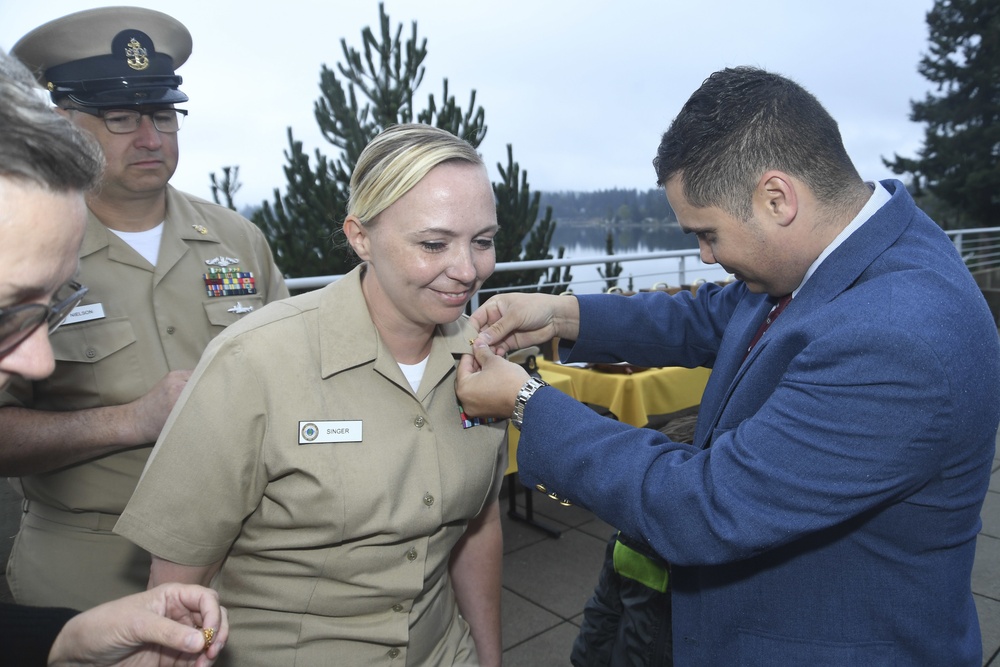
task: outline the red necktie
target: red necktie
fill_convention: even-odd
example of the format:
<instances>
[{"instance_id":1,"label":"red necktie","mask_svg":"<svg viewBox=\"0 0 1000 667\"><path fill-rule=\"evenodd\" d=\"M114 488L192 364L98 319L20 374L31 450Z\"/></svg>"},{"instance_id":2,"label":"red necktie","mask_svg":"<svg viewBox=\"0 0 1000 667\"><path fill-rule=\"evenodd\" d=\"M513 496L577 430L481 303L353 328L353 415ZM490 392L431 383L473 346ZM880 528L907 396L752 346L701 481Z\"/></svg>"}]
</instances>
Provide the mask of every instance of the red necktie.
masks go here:
<instances>
[{"instance_id":1,"label":"red necktie","mask_svg":"<svg viewBox=\"0 0 1000 667\"><path fill-rule=\"evenodd\" d=\"M751 341L747 350L747 356L757 343L765 332L773 322L783 311L792 299L792 293L781 297L761 324Z\"/></svg>"}]
</instances>

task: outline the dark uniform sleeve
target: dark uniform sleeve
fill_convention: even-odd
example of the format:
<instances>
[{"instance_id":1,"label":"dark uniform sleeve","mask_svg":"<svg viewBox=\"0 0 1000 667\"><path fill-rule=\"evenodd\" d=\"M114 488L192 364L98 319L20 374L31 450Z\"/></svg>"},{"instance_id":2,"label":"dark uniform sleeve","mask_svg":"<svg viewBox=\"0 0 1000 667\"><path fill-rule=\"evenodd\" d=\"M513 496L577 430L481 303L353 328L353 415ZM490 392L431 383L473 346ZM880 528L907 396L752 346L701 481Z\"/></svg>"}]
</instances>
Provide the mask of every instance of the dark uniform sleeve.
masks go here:
<instances>
[{"instance_id":1,"label":"dark uniform sleeve","mask_svg":"<svg viewBox=\"0 0 1000 667\"><path fill-rule=\"evenodd\" d=\"M0 666L8 667L43 667L47 665L49 652L57 636L67 622L80 612L70 609L37 607L9 604L0 604Z\"/></svg>"}]
</instances>

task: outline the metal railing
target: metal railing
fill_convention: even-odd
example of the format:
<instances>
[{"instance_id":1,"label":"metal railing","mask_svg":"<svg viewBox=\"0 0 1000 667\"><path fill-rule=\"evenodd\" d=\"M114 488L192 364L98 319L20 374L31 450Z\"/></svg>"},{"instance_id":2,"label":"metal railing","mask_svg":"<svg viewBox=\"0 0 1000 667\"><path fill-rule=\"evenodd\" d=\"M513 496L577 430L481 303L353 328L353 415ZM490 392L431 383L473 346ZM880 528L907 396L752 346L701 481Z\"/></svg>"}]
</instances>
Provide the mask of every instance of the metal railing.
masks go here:
<instances>
[{"instance_id":1,"label":"metal railing","mask_svg":"<svg viewBox=\"0 0 1000 667\"><path fill-rule=\"evenodd\" d=\"M725 278L727 274L717 265L708 265L701 261L699 249L685 249L621 255L602 255L579 258L570 258L498 263L494 273L529 270L548 270L558 267L592 267L619 264L622 268L621 274L610 279L620 285L632 281L638 287L652 287L659 283L672 286L684 285L697 280L712 280ZM511 285L480 290L473 298L471 306L474 310L481 301L497 293L530 289L538 287L585 293L606 291L609 279L601 276L595 272L592 277L574 277L568 285L562 281L542 281L532 285Z\"/></svg>"},{"instance_id":2,"label":"metal railing","mask_svg":"<svg viewBox=\"0 0 1000 667\"><path fill-rule=\"evenodd\" d=\"M946 232L950 236L969 269L974 274L1000 268L1000 227L953 230Z\"/></svg>"},{"instance_id":3,"label":"metal railing","mask_svg":"<svg viewBox=\"0 0 1000 667\"><path fill-rule=\"evenodd\" d=\"M510 262L496 264L495 273L529 270L549 270L555 267L582 267L616 263L622 265L623 271L617 278L618 282L640 279L640 286L644 285L643 279L650 279L651 284L664 283L671 285L682 285L702 279L712 281L726 276L717 265L703 264L698 249L685 249L631 254ZM947 232L972 273L984 272L1000 268L1000 227L949 230ZM286 282L290 290L297 291L319 288L341 277L340 275L288 278ZM564 284L560 282L542 282L532 285L515 285L481 291L473 298L472 309L494 293L540 287L550 287ZM607 284L606 277L572 279L569 290L598 292L606 291L602 288L593 289L596 285ZM643 268L641 262L661 261L654 267ZM625 266L635 267L634 271L625 276ZM677 264L672 268L670 259Z\"/></svg>"}]
</instances>

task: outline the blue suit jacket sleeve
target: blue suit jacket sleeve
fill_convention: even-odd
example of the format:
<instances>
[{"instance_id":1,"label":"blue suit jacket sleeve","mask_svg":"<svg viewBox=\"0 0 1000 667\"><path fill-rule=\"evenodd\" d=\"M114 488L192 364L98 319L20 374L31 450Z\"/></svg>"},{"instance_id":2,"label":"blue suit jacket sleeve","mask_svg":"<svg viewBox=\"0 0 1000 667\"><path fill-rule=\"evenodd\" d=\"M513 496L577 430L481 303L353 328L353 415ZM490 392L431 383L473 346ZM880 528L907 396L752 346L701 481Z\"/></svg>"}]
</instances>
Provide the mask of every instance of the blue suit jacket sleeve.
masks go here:
<instances>
[{"instance_id":1,"label":"blue suit jacket sleeve","mask_svg":"<svg viewBox=\"0 0 1000 667\"><path fill-rule=\"evenodd\" d=\"M712 564L739 560L844 521L913 491L937 474L943 461L936 445L949 427L949 392L939 360L926 344L903 331L888 341L873 331L847 339L821 340L798 354L771 395L760 406L758 396L748 395L743 410L754 415L754 419L719 423L713 431L710 449L672 442L657 431L631 427L600 416L556 390L539 391L527 405L518 456L520 474L527 485L542 483L573 501L596 510L602 518L629 535L643 539L673 564ZM821 381L817 373L837 366L839 382Z\"/></svg>"},{"instance_id":2,"label":"blue suit jacket sleeve","mask_svg":"<svg viewBox=\"0 0 1000 667\"><path fill-rule=\"evenodd\" d=\"M750 304L744 304L744 308L751 308L764 301L763 297L750 295L741 284L731 284L724 288L709 283L698 290L696 298L686 290L674 296L661 292L640 293L631 297L616 295L578 295L581 315L581 332L567 361L583 360L606 363L625 361L642 366L657 366L712 367L727 328L738 306L749 297Z\"/></svg>"}]
</instances>

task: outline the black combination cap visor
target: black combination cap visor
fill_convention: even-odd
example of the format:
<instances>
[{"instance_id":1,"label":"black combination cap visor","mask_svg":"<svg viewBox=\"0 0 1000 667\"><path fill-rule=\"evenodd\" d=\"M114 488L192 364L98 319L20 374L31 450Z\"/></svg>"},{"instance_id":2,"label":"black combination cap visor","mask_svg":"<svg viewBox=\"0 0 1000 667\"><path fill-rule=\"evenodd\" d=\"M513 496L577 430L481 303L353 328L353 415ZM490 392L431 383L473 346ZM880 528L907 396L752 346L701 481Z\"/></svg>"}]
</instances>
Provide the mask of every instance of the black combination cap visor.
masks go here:
<instances>
[{"instance_id":1,"label":"black combination cap visor","mask_svg":"<svg viewBox=\"0 0 1000 667\"><path fill-rule=\"evenodd\" d=\"M59 103L68 100L78 105L97 108L113 108L152 105L168 105L188 101L187 95L177 89L183 78L174 73L173 59L169 55L156 52L151 39L140 30L124 30L113 39L112 54L96 56L70 62L49 68L46 72L47 86L55 102Z\"/></svg>"}]
</instances>

